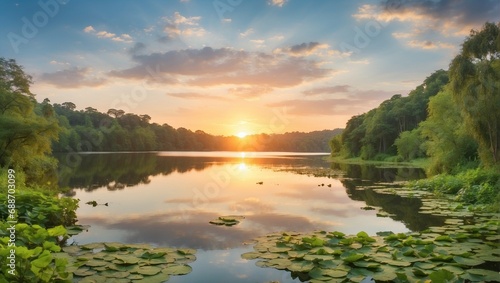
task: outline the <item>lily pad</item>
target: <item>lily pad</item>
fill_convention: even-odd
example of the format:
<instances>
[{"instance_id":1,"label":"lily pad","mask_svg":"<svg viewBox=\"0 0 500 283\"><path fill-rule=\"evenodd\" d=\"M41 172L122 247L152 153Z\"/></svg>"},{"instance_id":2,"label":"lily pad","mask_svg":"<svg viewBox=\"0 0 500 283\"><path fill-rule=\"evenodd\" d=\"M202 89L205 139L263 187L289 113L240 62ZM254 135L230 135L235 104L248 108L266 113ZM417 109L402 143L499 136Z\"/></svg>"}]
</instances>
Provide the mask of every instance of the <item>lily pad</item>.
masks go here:
<instances>
[{"instance_id":1,"label":"lily pad","mask_svg":"<svg viewBox=\"0 0 500 283\"><path fill-rule=\"evenodd\" d=\"M133 270L131 270L131 273L135 273L143 275L149 275L147 276L155 275L161 272L162 269L158 267L154 266L145 266L141 267L137 267Z\"/></svg>"},{"instance_id":2,"label":"lily pad","mask_svg":"<svg viewBox=\"0 0 500 283\"><path fill-rule=\"evenodd\" d=\"M161 272L164 272L170 275L184 275L189 273L193 270L192 269L190 266L186 265L172 265L167 267Z\"/></svg>"},{"instance_id":3,"label":"lily pad","mask_svg":"<svg viewBox=\"0 0 500 283\"><path fill-rule=\"evenodd\" d=\"M470 266L476 266L484 263L484 261L480 259L469 258L459 257L461 256L456 256L452 258L455 262L461 265Z\"/></svg>"}]
</instances>

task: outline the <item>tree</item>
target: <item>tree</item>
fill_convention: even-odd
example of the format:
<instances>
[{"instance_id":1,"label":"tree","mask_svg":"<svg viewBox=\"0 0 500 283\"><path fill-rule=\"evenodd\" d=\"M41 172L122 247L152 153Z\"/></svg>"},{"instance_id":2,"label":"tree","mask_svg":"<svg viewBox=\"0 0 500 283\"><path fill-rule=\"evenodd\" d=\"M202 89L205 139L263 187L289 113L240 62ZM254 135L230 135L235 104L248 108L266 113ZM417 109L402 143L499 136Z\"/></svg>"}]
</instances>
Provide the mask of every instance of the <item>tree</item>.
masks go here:
<instances>
[{"instance_id":1,"label":"tree","mask_svg":"<svg viewBox=\"0 0 500 283\"><path fill-rule=\"evenodd\" d=\"M446 89L430 99L429 106L429 117L419 125L419 129L422 135L427 141L425 142L427 155L430 157L430 164L427 172L431 174L446 173L450 173L462 166L466 166L469 163L474 163L477 158L477 144L467 132L458 106L453 102L451 92L447 87Z\"/></svg>"},{"instance_id":2,"label":"tree","mask_svg":"<svg viewBox=\"0 0 500 283\"><path fill-rule=\"evenodd\" d=\"M473 30L462 45L461 53L454 58L450 65L450 85L453 98L463 116L467 129L478 143L481 162L486 165L500 165L500 23L486 23L480 31Z\"/></svg>"},{"instance_id":3,"label":"tree","mask_svg":"<svg viewBox=\"0 0 500 283\"><path fill-rule=\"evenodd\" d=\"M57 139L59 130L58 122L54 116L50 105L46 102L41 106L40 115L35 112L36 102L33 95L28 88L31 83L31 77L25 74L21 67L13 60L0 59L0 166L11 166L26 172L28 182L34 182L43 180L46 176L50 175L50 171L55 170L55 160L47 155L51 152L51 142Z\"/></svg>"},{"instance_id":4,"label":"tree","mask_svg":"<svg viewBox=\"0 0 500 283\"><path fill-rule=\"evenodd\" d=\"M425 156L424 151L422 146L423 142L419 128L410 131L406 131L402 132L396 140L394 144L396 145L398 154L400 156L406 161L409 161L416 158Z\"/></svg>"},{"instance_id":5,"label":"tree","mask_svg":"<svg viewBox=\"0 0 500 283\"><path fill-rule=\"evenodd\" d=\"M329 141L329 145L331 150L331 155L334 156L339 155L342 149L341 135L336 135Z\"/></svg>"},{"instance_id":6,"label":"tree","mask_svg":"<svg viewBox=\"0 0 500 283\"><path fill-rule=\"evenodd\" d=\"M119 118L125 114L125 111L118 109L112 109L114 108L107 110L107 114L111 116L112 114L115 118Z\"/></svg>"},{"instance_id":7,"label":"tree","mask_svg":"<svg viewBox=\"0 0 500 283\"><path fill-rule=\"evenodd\" d=\"M64 108L72 111L76 109L76 105L74 103L70 102L64 102L63 104L62 102L62 107L64 107Z\"/></svg>"},{"instance_id":8,"label":"tree","mask_svg":"<svg viewBox=\"0 0 500 283\"><path fill-rule=\"evenodd\" d=\"M96 113L98 112L96 108L90 107L86 107L85 109L85 113L89 114L92 113Z\"/></svg>"}]
</instances>

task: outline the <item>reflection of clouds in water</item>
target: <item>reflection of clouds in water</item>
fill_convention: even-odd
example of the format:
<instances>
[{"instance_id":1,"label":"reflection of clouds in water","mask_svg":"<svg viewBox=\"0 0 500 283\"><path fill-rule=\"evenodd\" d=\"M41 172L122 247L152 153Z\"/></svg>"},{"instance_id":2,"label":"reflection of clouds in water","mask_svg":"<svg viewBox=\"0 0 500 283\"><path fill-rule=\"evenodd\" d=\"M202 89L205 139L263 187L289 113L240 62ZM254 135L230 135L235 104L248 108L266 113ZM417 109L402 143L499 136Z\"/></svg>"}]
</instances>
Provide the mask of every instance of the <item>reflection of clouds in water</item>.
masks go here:
<instances>
[{"instance_id":1,"label":"reflection of clouds in water","mask_svg":"<svg viewBox=\"0 0 500 283\"><path fill-rule=\"evenodd\" d=\"M322 207L312 207L310 210L310 211L324 215L332 215L338 217L345 217L352 216L353 214L351 209L342 208Z\"/></svg>"},{"instance_id":2,"label":"reflection of clouds in water","mask_svg":"<svg viewBox=\"0 0 500 283\"><path fill-rule=\"evenodd\" d=\"M253 214L258 213L273 211L274 209L273 205L269 203L267 203L258 198L252 197L248 198L245 198L244 200L231 204L229 208L236 213L245 213L249 212Z\"/></svg>"},{"instance_id":3,"label":"reflection of clouds in water","mask_svg":"<svg viewBox=\"0 0 500 283\"><path fill-rule=\"evenodd\" d=\"M329 229L333 223L325 222L315 222L304 216L283 215L270 212L247 216L240 224L230 227L212 225L207 222L221 216L215 213L203 211L186 211L184 216L179 212L170 212L162 214L154 214L114 219L107 217L80 217L80 223L102 226L109 230L116 229L125 231L124 242L137 243L152 243L163 246L186 247L209 250L232 248L241 246L241 244L261 235L281 230L292 231L308 231L318 229Z\"/></svg>"}]
</instances>

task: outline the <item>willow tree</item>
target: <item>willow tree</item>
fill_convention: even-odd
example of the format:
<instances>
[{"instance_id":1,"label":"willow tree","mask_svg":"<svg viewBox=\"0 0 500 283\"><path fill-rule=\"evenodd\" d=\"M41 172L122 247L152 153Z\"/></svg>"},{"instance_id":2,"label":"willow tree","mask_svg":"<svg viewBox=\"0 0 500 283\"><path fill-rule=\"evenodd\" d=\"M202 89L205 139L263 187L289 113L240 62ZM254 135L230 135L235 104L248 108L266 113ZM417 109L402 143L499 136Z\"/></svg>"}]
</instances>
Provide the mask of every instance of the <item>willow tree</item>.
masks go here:
<instances>
[{"instance_id":1,"label":"willow tree","mask_svg":"<svg viewBox=\"0 0 500 283\"><path fill-rule=\"evenodd\" d=\"M500 165L500 23L486 23L480 31L472 30L462 45L461 53L454 58L450 65L450 85L453 97L461 112L466 124L467 129L479 144L479 152L482 163L486 165Z\"/></svg>"},{"instance_id":2,"label":"willow tree","mask_svg":"<svg viewBox=\"0 0 500 283\"><path fill-rule=\"evenodd\" d=\"M0 167L12 167L25 171L27 175L28 181L37 182L41 181L47 177L49 171L55 169L55 160L47 155L51 152L51 144L52 140L57 139L59 128L57 120L53 116L53 112L46 108L52 106L47 103L41 105L42 110L39 116L35 111L35 107L37 104L29 88L32 82L31 77L24 73L23 69L13 60L8 60L0 57Z\"/></svg>"}]
</instances>

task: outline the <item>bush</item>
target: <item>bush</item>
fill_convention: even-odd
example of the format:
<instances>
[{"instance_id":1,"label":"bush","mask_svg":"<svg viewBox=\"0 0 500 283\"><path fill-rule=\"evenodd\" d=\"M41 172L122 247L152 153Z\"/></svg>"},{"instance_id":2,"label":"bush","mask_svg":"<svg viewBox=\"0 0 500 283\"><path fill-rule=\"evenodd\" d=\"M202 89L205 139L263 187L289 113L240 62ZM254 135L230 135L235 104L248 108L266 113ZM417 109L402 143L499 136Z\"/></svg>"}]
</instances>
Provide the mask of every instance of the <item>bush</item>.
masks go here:
<instances>
[{"instance_id":1,"label":"bush","mask_svg":"<svg viewBox=\"0 0 500 283\"><path fill-rule=\"evenodd\" d=\"M78 207L78 200L66 197L60 198L47 196L39 192L20 191L16 193L16 203L17 217L19 222L33 225L36 224L46 228L54 227L60 225L66 226L71 226L75 224L77 220L76 211ZM5 221L9 215L7 204L7 194L0 194L0 221L4 220Z\"/></svg>"},{"instance_id":2,"label":"bush","mask_svg":"<svg viewBox=\"0 0 500 283\"><path fill-rule=\"evenodd\" d=\"M440 174L428 179L415 181L410 183L411 187L430 190L437 194L456 194L456 200L469 204L484 204L493 205L500 202L500 173L498 170L490 169L477 168L462 172L456 175Z\"/></svg>"}]
</instances>

